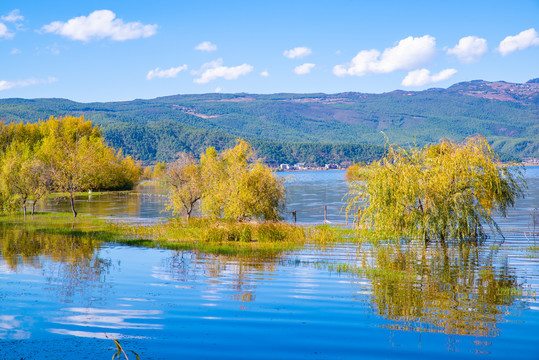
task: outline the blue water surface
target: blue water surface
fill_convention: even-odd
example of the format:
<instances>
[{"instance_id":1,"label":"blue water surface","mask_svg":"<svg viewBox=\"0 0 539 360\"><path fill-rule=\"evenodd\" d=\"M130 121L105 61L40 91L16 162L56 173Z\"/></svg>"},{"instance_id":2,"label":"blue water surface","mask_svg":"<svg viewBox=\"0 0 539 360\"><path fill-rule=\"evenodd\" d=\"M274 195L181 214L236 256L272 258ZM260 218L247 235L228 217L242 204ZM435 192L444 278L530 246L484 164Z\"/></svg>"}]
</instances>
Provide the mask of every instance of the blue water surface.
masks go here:
<instances>
[{"instance_id":1,"label":"blue water surface","mask_svg":"<svg viewBox=\"0 0 539 360\"><path fill-rule=\"evenodd\" d=\"M527 198L518 202L513 215L500 219L508 234L505 239L493 238L478 246L450 246L443 256L405 244L397 251L392 248L386 257L384 249L350 243L339 243L324 248L314 245L270 259L250 259L102 243L83 246L69 238L55 239L52 234L31 239L37 243L71 242L74 252L55 250L53 245L34 253L17 253L9 239L28 235L4 231L0 248L0 359L110 359L115 352L113 339L117 339L126 351L133 350L143 359L437 359L451 358L510 359L539 359L539 263L538 236L533 232L531 211L538 206L539 168L531 168L526 175L530 189ZM287 186L289 199L287 211L297 210L298 222L309 224L324 222L323 206L328 205L328 221L347 222L340 210L348 188L342 171L319 172L296 172ZM121 204L106 198L77 201L87 211L113 219L123 218L136 222L166 217L160 210L164 202L160 192L143 188L140 196L129 197ZM372 269L362 273L335 271L340 263ZM404 277L385 275L386 266L402 266ZM59 203L46 206L63 207Z\"/></svg>"}]
</instances>

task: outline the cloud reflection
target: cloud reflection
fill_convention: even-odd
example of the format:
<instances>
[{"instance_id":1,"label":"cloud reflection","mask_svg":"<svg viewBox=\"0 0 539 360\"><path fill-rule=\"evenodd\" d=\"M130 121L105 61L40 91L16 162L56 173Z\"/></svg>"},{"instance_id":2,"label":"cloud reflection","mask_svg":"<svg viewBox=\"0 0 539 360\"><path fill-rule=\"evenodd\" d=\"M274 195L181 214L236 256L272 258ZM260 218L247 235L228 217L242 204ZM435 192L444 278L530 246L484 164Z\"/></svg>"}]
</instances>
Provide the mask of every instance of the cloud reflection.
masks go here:
<instances>
[{"instance_id":1,"label":"cloud reflection","mask_svg":"<svg viewBox=\"0 0 539 360\"><path fill-rule=\"evenodd\" d=\"M61 309L64 311L73 314L67 316L55 319L54 323L65 326L91 328L122 330L161 330L163 325L150 320L161 320L162 311L158 310L107 309L77 307ZM109 337L118 338L147 338L145 337L136 337L118 333L111 333L106 330L95 331L97 332L65 329L57 329L51 328L46 331L56 334L69 335L80 337L87 337L104 338L105 331ZM135 319L143 321L131 321Z\"/></svg>"},{"instance_id":2,"label":"cloud reflection","mask_svg":"<svg viewBox=\"0 0 539 360\"><path fill-rule=\"evenodd\" d=\"M0 315L0 339L6 339L19 340L26 339L30 338L31 334L30 332L26 331L20 329L21 325L21 321L17 319L17 315Z\"/></svg>"}]
</instances>

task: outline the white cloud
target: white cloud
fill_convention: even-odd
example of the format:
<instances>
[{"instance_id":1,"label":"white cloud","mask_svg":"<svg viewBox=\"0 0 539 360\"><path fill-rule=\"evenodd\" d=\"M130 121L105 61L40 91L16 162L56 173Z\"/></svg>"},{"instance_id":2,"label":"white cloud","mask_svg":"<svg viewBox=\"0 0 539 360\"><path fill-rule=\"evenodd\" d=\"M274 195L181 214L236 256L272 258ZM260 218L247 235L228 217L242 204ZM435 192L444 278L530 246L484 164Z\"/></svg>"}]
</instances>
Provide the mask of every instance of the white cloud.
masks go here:
<instances>
[{"instance_id":1,"label":"white cloud","mask_svg":"<svg viewBox=\"0 0 539 360\"><path fill-rule=\"evenodd\" d=\"M10 55L14 55L22 53L21 52L21 50L17 48L13 48L10 52Z\"/></svg>"},{"instance_id":2,"label":"white cloud","mask_svg":"<svg viewBox=\"0 0 539 360\"><path fill-rule=\"evenodd\" d=\"M209 52L217 50L217 46L208 41L204 41L196 46L194 49L196 50Z\"/></svg>"},{"instance_id":3,"label":"white cloud","mask_svg":"<svg viewBox=\"0 0 539 360\"><path fill-rule=\"evenodd\" d=\"M216 93L221 93L222 92L222 88L218 87L216 87L214 91Z\"/></svg>"},{"instance_id":4,"label":"white cloud","mask_svg":"<svg viewBox=\"0 0 539 360\"><path fill-rule=\"evenodd\" d=\"M6 25L2 23L0 23L0 39L3 38L8 39L13 38L14 34L14 33L9 32L9 31Z\"/></svg>"},{"instance_id":5,"label":"white cloud","mask_svg":"<svg viewBox=\"0 0 539 360\"><path fill-rule=\"evenodd\" d=\"M399 70L410 70L418 67L428 62L434 56L436 48L436 43L435 38L429 35L415 38L410 36L410 37L400 40L396 46L385 49L382 54L376 49L360 51L352 60L350 63L335 66L333 70L334 74L341 77L346 75L363 76L369 73L388 73Z\"/></svg>"},{"instance_id":6,"label":"white cloud","mask_svg":"<svg viewBox=\"0 0 539 360\"><path fill-rule=\"evenodd\" d=\"M269 75L268 71L266 70L265 70L261 72L260 75L260 76L264 77L268 77Z\"/></svg>"},{"instance_id":7,"label":"white cloud","mask_svg":"<svg viewBox=\"0 0 539 360\"><path fill-rule=\"evenodd\" d=\"M10 81L4 80L0 80L0 91L8 90L13 88L31 86L31 85L44 84L49 84L58 81L58 79L54 77L50 77L47 79L39 79L31 78L22 80Z\"/></svg>"},{"instance_id":8,"label":"white cloud","mask_svg":"<svg viewBox=\"0 0 539 360\"><path fill-rule=\"evenodd\" d=\"M285 50L283 53L284 56L291 59L297 59L305 57L311 54L312 52L310 48L306 47L297 47L289 50Z\"/></svg>"},{"instance_id":9,"label":"white cloud","mask_svg":"<svg viewBox=\"0 0 539 360\"><path fill-rule=\"evenodd\" d=\"M439 82L448 79L458 72L456 69L446 69L436 74L431 75L429 70L425 69L420 69L418 70L410 71L406 77L402 80L401 85L408 87L421 86L428 84Z\"/></svg>"},{"instance_id":10,"label":"white cloud","mask_svg":"<svg viewBox=\"0 0 539 360\"><path fill-rule=\"evenodd\" d=\"M504 56L509 54L518 50L523 50L529 47L534 46L539 46L539 38L538 34L534 28L529 29L521 32L517 35L513 36L507 36L505 39L501 41L497 50Z\"/></svg>"},{"instance_id":11,"label":"white cloud","mask_svg":"<svg viewBox=\"0 0 539 360\"><path fill-rule=\"evenodd\" d=\"M61 53L61 49L59 45L55 43L56 44L50 45L52 46L47 46L45 49L46 52L49 52L54 55L59 55Z\"/></svg>"},{"instance_id":12,"label":"white cloud","mask_svg":"<svg viewBox=\"0 0 539 360\"><path fill-rule=\"evenodd\" d=\"M122 19L116 18L116 14L109 10L96 10L86 17L82 16L70 19L66 22L56 21L42 27L41 32L54 33L74 40L87 41L94 39L98 39L109 38L114 41L122 41L140 38L146 38L152 36L156 33L157 25L145 25L139 22L124 23Z\"/></svg>"},{"instance_id":13,"label":"white cloud","mask_svg":"<svg viewBox=\"0 0 539 360\"><path fill-rule=\"evenodd\" d=\"M451 55L455 55L461 62L466 63L470 63L479 61L484 54L488 51L488 46L486 40L475 36L468 36L460 39L457 45L452 48L447 50L447 54Z\"/></svg>"},{"instance_id":14,"label":"white cloud","mask_svg":"<svg viewBox=\"0 0 539 360\"><path fill-rule=\"evenodd\" d=\"M17 9L13 9L7 16L3 16L0 18L2 21L9 22L16 22L23 21L24 19L24 18L21 14L20 16L20 11Z\"/></svg>"},{"instance_id":15,"label":"white cloud","mask_svg":"<svg viewBox=\"0 0 539 360\"><path fill-rule=\"evenodd\" d=\"M311 71L315 66L315 64L311 63L306 63L295 67L294 72L295 73L298 75L302 75L309 74Z\"/></svg>"},{"instance_id":16,"label":"white cloud","mask_svg":"<svg viewBox=\"0 0 539 360\"><path fill-rule=\"evenodd\" d=\"M232 80L249 73L254 69L251 65L247 64L243 64L238 66L232 67L222 66L223 62L221 58L216 60L202 65L201 69L192 73L196 75L200 75L198 78L194 79L194 82L200 84L205 84L209 82L218 78L223 78L227 80Z\"/></svg>"},{"instance_id":17,"label":"white cloud","mask_svg":"<svg viewBox=\"0 0 539 360\"><path fill-rule=\"evenodd\" d=\"M177 77L178 73L182 71L187 69L187 65L184 64L184 65L176 67L172 67L170 68L165 70L158 67L154 69L149 71L146 77L147 80L151 80L155 78L173 78Z\"/></svg>"}]
</instances>

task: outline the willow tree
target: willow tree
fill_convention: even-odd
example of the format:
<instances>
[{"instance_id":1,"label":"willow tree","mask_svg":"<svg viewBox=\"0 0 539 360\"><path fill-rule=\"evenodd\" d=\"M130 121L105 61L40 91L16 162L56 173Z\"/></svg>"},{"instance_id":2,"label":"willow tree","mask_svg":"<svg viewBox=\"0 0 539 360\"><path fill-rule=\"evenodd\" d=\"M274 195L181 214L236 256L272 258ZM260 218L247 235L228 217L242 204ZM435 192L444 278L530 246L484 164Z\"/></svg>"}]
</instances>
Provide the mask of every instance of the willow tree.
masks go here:
<instances>
[{"instance_id":1,"label":"willow tree","mask_svg":"<svg viewBox=\"0 0 539 360\"><path fill-rule=\"evenodd\" d=\"M525 184L522 173L522 168L518 166L501 164L484 137L477 136L466 139L462 144L443 139L439 144L406 150L397 146L390 146L385 157L363 168L361 172L364 180L355 182L351 186L350 197L346 212L353 215L357 227L366 230L374 230L388 235L421 238L427 241L434 239L454 239L477 238L485 236L484 224L500 232L493 216L496 211L504 215L509 207L513 206L515 199L524 196Z\"/></svg>"}]
</instances>

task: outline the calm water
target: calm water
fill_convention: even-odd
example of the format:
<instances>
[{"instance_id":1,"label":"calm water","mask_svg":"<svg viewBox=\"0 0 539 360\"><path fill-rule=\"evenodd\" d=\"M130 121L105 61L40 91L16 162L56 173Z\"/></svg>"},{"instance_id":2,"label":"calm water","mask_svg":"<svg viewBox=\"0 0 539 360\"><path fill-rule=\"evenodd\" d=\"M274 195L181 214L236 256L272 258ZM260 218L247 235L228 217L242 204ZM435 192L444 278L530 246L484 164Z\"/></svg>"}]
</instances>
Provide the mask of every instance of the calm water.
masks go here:
<instances>
[{"instance_id":1,"label":"calm water","mask_svg":"<svg viewBox=\"0 0 539 360\"><path fill-rule=\"evenodd\" d=\"M342 244L323 249L313 246L269 260L251 260L175 251L129 247L14 229L0 229L0 359L111 359L115 346L105 335L119 340L126 350L134 350L144 359L214 358L259 359L452 358L508 358L539 359L539 237L533 234L533 218L527 211L539 207L539 168L528 170L529 198L519 202L509 218L499 220L507 232L506 240L492 239L481 245L448 246L444 249L406 244L391 247ZM346 222L340 210L347 188L341 171L293 173L295 181L289 183L289 211L297 210L299 223L321 223L324 219L323 206L328 204L328 221ZM164 202L163 189L142 186L139 194L96 197L78 202L79 210L114 219L150 222L168 215L161 212ZM47 209L62 209L63 203L49 203Z\"/></svg>"}]
</instances>

